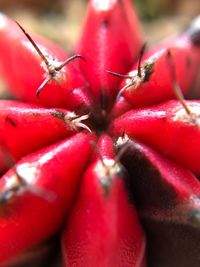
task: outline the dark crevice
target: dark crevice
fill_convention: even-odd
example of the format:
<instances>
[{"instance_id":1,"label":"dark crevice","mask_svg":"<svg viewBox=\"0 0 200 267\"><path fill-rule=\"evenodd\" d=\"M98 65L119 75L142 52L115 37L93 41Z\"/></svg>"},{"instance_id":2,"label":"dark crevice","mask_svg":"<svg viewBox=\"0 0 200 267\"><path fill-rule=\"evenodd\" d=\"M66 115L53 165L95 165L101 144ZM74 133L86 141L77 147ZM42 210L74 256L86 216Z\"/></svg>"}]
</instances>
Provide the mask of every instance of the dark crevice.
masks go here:
<instances>
[{"instance_id":1,"label":"dark crevice","mask_svg":"<svg viewBox=\"0 0 200 267\"><path fill-rule=\"evenodd\" d=\"M17 125L13 119L8 116L6 118L6 122L8 122L11 126L16 127L17 127Z\"/></svg>"},{"instance_id":2,"label":"dark crevice","mask_svg":"<svg viewBox=\"0 0 200 267\"><path fill-rule=\"evenodd\" d=\"M126 179L126 184L129 195L130 200L134 202L138 208L145 207L161 207L165 209L169 209L174 205L176 197L176 193L173 189L171 185L166 181L164 179L159 171L148 158L137 149L133 146L127 149L121 159L121 163L125 166L125 168L130 176Z\"/></svg>"}]
</instances>

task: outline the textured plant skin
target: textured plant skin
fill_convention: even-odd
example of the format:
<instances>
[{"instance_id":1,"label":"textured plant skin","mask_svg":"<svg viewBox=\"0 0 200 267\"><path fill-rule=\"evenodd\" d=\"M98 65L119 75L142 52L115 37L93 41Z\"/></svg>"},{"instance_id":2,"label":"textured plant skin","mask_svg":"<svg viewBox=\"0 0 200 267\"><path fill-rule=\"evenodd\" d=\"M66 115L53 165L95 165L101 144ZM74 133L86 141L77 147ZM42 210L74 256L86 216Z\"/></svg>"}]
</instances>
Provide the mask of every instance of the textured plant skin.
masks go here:
<instances>
[{"instance_id":1,"label":"textured plant skin","mask_svg":"<svg viewBox=\"0 0 200 267\"><path fill-rule=\"evenodd\" d=\"M142 43L140 34L138 30L138 24L136 16L130 6L130 1L90 1L87 12L83 28L81 37L76 48L76 52L87 59L88 64L81 64L84 62L79 62L81 65L81 69L90 83L94 98L97 103L101 104L102 100L104 105L107 102L112 102L116 95L119 82L120 82L117 78L107 74L105 70L112 70L118 72L126 73L131 66L134 59L138 54Z\"/></svg>"},{"instance_id":2,"label":"textured plant skin","mask_svg":"<svg viewBox=\"0 0 200 267\"><path fill-rule=\"evenodd\" d=\"M181 103L175 99L158 105L145 108L131 110L114 120L113 124L111 124L110 128L113 133L121 136L124 132L130 136L152 146L160 151L161 153L166 155L178 162L182 165L187 167L195 173L199 175L200 171L199 159L200 153L200 140L199 121L200 101L186 101L187 105L190 109L194 116L187 114Z\"/></svg>"},{"instance_id":3,"label":"textured plant skin","mask_svg":"<svg viewBox=\"0 0 200 267\"><path fill-rule=\"evenodd\" d=\"M192 23L186 30L148 50L144 45L136 14L129 0L89 0L88 7L81 34L72 56L68 57L63 49L39 36L33 34L5 15L0 14L0 71L12 96L12 100L0 100L0 202L0 267L21 267L25 266L58 267L130 267L200 267L200 166L199 162L200 154L200 103L198 99L199 92L200 42L200 22ZM56 259L52 259L51 254L54 255L57 247ZM188 99L192 94L194 99Z\"/></svg>"},{"instance_id":4,"label":"textured plant skin","mask_svg":"<svg viewBox=\"0 0 200 267\"><path fill-rule=\"evenodd\" d=\"M19 183L16 176L18 175L25 179L25 183L24 188L25 194L17 189L12 201L8 203L8 210L1 214L0 222L1 228L1 250L0 263L6 261L20 251L26 248L34 245L52 235L57 230L64 218L65 213L71 202L78 183L89 158L92 149L89 141L95 140L89 135L80 133L72 137L59 143L46 148L43 150L26 157L17 164L16 163L15 169L8 172L1 178L0 183L1 191L8 189L12 184L17 186ZM24 238L21 238L21 232L24 232ZM36 190L36 195L30 193ZM13 221L18 223L13 227ZM58 175L60 179L54 179ZM79 168L76 167L78 163ZM20 188L23 190L23 186ZM38 195L37 190L39 190Z\"/></svg>"},{"instance_id":5,"label":"textured plant skin","mask_svg":"<svg viewBox=\"0 0 200 267\"><path fill-rule=\"evenodd\" d=\"M7 18L1 14L1 19L4 23L4 26L0 29L1 55L1 62L0 66L2 73L15 97L22 98L27 101L52 107L65 107L75 109L80 108L80 106L90 106L91 104L88 98L87 84L81 73L76 68L72 62L62 69L55 78L46 85L39 98L36 95L36 91L48 74L46 66L37 53L30 42L14 21ZM43 38L33 35L33 37L42 51L47 57L51 64L55 64L57 65L68 57L65 51L56 45ZM8 46L9 43L13 45Z\"/></svg>"},{"instance_id":6,"label":"textured plant skin","mask_svg":"<svg viewBox=\"0 0 200 267\"><path fill-rule=\"evenodd\" d=\"M141 72L146 72L147 74L142 75L142 79L137 78L136 64L129 72L128 75L138 79L131 87L124 91L124 95L133 106L142 106L149 105L161 102L161 101L174 98L173 84L168 66L168 61L167 54L169 50L173 57L174 65L175 63L176 78L181 88L183 94L187 97L190 95L190 92L197 74L197 72L200 60L200 50L199 46L191 40L191 32L189 28L187 31L162 43L148 51L141 62L142 68ZM126 79L121 86L122 88L130 82L130 79ZM198 88L200 85L198 80L198 84L194 85Z\"/></svg>"},{"instance_id":7,"label":"textured plant skin","mask_svg":"<svg viewBox=\"0 0 200 267\"><path fill-rule=\"evenodd\" d=\"M199 181L196 176L187 169L181 167L173 162L160 155L155 151L144 145L134 141L130 141L129 148L124 155L121 162L126 165L129 173L134 174L134 179L129 180L129 186L135 191L134 200L137 205L140 217L147 231L147 235L149 242L148 254L150 266L198 266L200 260L199 253L200 238L199 225L199 211L200 205L199 201L200 187ZM142 165L142 168L138 168L138 164ZM149 185L149 178L151 182Z\"/></svg>"},{"instance_id":8,"label":"textured plant skin","mask_svg":"<svg viewBox=\"0 0 200 267\"><path fill-rule=\"evenodd\" d=\"M119 164L114 162L112 140L107 136L101 136L98 143L99 150L104 160L105 167L99 159L93 161L86 171L81 184L81 190L71 215L70 213L66 229L63 234L63 251L65 262L65 266L85 266L86 262L88 267L97 266L113 267L116 266L141 266L144 259L145 241L137 216L133 207L128 201L128 197L123 182L123 169ZM109 189L109 183L113 184ZM82 244L78 248L76 244Z\"/></svg>"},{"instance_id":9,"label":"textured plant skin","mask_svg":"<svg viewBox=\"0 0 200 267\"><path fill-rule=\"evenodd\" d=\"M25 103L16 102L12 101L2 100L0 104L0 119L1 123L0 130L1 141L6 147L13 158L17 160L24 156L45 146L60 140L77 132L77 126L73 122L73 115L75 118L75 115L69 111L60 109L50 109L38 107L37 105ZM41 139L42 132L45 137L44 139Z\"/></svg>"}]
</instances>

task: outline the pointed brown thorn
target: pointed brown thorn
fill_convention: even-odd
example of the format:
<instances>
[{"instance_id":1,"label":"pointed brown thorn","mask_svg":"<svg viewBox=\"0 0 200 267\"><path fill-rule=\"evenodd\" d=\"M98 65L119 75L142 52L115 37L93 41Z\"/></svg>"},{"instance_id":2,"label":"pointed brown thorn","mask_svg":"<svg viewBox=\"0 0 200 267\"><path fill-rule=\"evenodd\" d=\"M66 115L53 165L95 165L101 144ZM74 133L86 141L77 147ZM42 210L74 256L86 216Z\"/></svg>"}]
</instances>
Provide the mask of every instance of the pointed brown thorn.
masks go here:
<instances>
[{"instance_id":1,"label":"pointed brown thorn","mask_svg":"<svg viewBox=\"0 0 200 267\"><path fill-rule=\"evenodd\" d=\"M135 81L133 80L133 76L129 75L125 75L110 71L107 71L108 73L118 77L126 79L130 79L131 81L121 89L120 90L117 95L116 100L118 101L123 92L127 89L135 84ZM142 79L142 73L141 68L142 70L141 64L142 58L146 49L147 46L147 42L145 42L142 46L139 53L137 69L137 76Z\"/></svg>"},{"instance_id":2,"label":"pointed brown thorn","mask_svg":"<svg viewBox=\"0 0 200 267\"><path fill-rule=\"evenodd\" d=\"M107 70L106 72L117 77L127 79L132 79L132 76L128 75L125 75L110 71Z\"/></svg>"},{"instance_id":3,"label":"pointed brown thorn","mask_svg":"<svg viewBox=\"0 0 200 267\"><path fill-rule=\"evenodd\" d=\"M145 42L142 46L139 53L138 62L137 73L138 71L138 75L141 79L142 74L141 73L141 61L147 46L147 42ZM132 76L130 75L125 75L114 72L107 70L106 72L115 76L120 77L118 78L132 79Z\"/></svg>"},{"instance_id":4,"label":"pointed brown thorn","mask_svg":"<svg viewBox=\"0 0 200 267\"><path fill-rule=\"evenodd\" d=\"M50 75L49 74L46 78L38 88L36 92L36 97L37 95L38 99L41 92L46 85L53 77Z\"/></svg>"},{"instance_id":5,"label":"pointed brown thorn","mask_svg":"<svg viewBox=\"0 0 200 267\"><path fill-rule=\"evenodd\" d=\"M135 84L135 83L133 80L131 81L122 88L120 90L117 95L116 100L117 101L118 101L120 97L123 93L126 89L127 91L127 89Z\"/></svg>"},{"instance_id":6,"label":"pointed brown thorn","mask_svg":"<svg viewBox=\"0 0 200 267\"><path fill-rule=\"evenodd\" d=\"M167 58L169 65L170 76L171 76L173 86L173 90L176 97L180 102L185 110L187 114L191 115L192 113L190 109L189 108L186 103L181 89L176 77L175 64L172 54L170 50L167 50L166 58Z\"/></svg>"},{"instance_id":7,"label":"pointed brown thorn","mask_svg":"<svg viewBox=\"0 0 200 267\"><path fill-rule=\"evenodd\" d=\"M56 72L58 72L70 62L78 58L79 58L85 61L86 63L86 59L82 56L77 54L78 55L74 55L62 62L58 67L54 67L53 71L51 68L51 73L49 70L49 73L45 80L42 83L39 87L36 92L36 96L39 98L40 93L42 90L51 79L53 79L54 76ZM48 70L49 68L49 62L48 64Z\"/></svg>"},{"instance_id":8,"label":"pointed brown thorn","mask_svg":"<svg viewBox=\"0 0 200 267\"><path fill-rule=\"evenodd\" d=\"M76 55L74 55L62 62L59 66L54 69L57 71L59 71L70 62L78 58L82 59L83 61L87 62L85 58L82 56L78 54Z\"/></svg>"},{"instance_id":9,"label":"pointed brown thorn","mask_svg":"<svg viewBox=\"0 0 200 267\"><path fill-rule=\"evenodd\" d=\"M39 47L32 38L25 30L17 21L15 21L16 23L27 38L35 49L38 54L44 62L46 66L49 73L49 74L45 80L42 83L39 87L36 92L36 96L39 97L40 93L42 90L46 85L54 76L56 71L59 71L70 62L78 58L82 59L82 60L86 61L86 59L82 56L78 54L76 55L74 55L62 62L59 66L55 67L53 65L53 69L50 68L50 63L45 55L44 55Z\"/></svg>"},{"instance_id":10,"label":"pointed brown thorn","mask_svg":"<svg viewBox=\"0 0 200 267\"><path fill-rule=\"evenodd\" d=\"M133 83L132 78L134 78L130 75L125 75L110 71L105 71L108 73L117 77L125 79L129 79L131 80L130 83L129 83L121 89L120 90L117 95L116 100L118 101L121 95L125 90L135 84Z\"/></svg>"},{"instance_id":11,"label":"pointed brown thorn","mask_svg":"<svg viewBox=\"0 0 200 267\"><path fill-rule=\"evenodd\" d=\"M49 62L45 56L42 52L40 48L39 47L32 38L25 30L17 21L15 21L16 23L19 27L30 42L33 46L46 65L47 67L49 66Z\"/></svg>"}]
</instances>

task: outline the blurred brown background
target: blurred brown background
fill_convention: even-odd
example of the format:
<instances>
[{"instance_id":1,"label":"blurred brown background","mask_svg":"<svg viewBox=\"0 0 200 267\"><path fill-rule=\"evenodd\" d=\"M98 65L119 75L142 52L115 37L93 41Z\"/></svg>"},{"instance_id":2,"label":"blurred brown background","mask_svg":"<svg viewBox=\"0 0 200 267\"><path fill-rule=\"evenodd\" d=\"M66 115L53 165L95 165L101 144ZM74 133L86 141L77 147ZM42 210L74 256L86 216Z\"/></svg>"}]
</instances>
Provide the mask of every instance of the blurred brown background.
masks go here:
<instances>
[{"instance_id":1,"label":"blurred brown background","mask_svg":"<svg viewBox=\"0 0 200 267\"><path fill-rule=\"evenodd\" d=\"M33 31L49 38L60 44L69 51L72 51L74 43L75 43L78 37L84 12L88 1L84 0L74 0L72 1L66 0L0 0L0 11L4 12L19 22L29 32ZM139 16L142 22L142 27L146 41L151 45L168 36L184 28L191 19L200 13L200 0L134 0Z\"/></svg>"},{"instance_id":2,"label":"blurred brown background","mask_svg":"<svg viewBox=\"0 0 200 267\"><path fill-rule=\"evenodd\" d=\"M48 37L63 45L68 49L72 49L74 43L78 35L86 4L89 1L83 0L72 0L74 1L63 0L0 0L0 10L11 16L22 24L26 29L30 29ZM143 27L145 38L151 42L155 42L160 39L170 34L175 32L186 25L188 21L199 13L200 13L200 0L134 0L139 15L143 22Z\"/></svg>"}]
</instances>

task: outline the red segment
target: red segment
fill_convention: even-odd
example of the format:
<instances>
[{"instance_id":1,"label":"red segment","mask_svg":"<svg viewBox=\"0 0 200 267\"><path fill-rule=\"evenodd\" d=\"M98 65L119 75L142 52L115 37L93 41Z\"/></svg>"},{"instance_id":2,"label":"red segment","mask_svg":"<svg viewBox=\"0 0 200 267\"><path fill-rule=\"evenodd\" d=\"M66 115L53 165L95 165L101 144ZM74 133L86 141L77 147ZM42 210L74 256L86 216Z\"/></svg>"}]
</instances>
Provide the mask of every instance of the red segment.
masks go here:
<instances>
[{"instance_id":1,"label":"red segment","mask_svg":"<svg viewBox=\"0 0 200 267\"><path fill-rule=\"evenodd\" d=\"M199 70L200 58L200 47L192 44L190 38L186 34L172 39L171 40L161 44L159 44L157 48L154 48L147 53L141 63L144 68L145 64L153 63L152 70L147 80L142 82L138 85L136 87L132 86L124 91L123 96L130 102L132 106L143 106L157 103L162 101L176 98L173 88L173 81L171 75L170 69L170 65L168 61L167 53L170 51L174 62L175 68L176 78L179 85L184 95L185 96L189 96L197 74ZM137 65L136 63L128 74L134 77L137 76ZM120 88L122 88L130 82L130 79L125 79L127 80L123 81ZM197 88L200 84L196 84Z\"/></svg>"},{"instance_id":2,"label":"red segment","mask_svg":"<svg viewBox=\"0 0 200 267\"><path fill-rule=\"evenodd\" d=\"M66 212L75 196L78 184L80 182L81 176L89 160L92 148L89 141L94 140L93 135L83 134L78 134L70 138L26 157L16 165L15 169L30 184L30 188L34 186L35 188L44 190L46 196L53 193L54 197L52 201L48 201L43 195L37 196L30 192L24 192L21 196L17 196L12 202L5 205L5 207L1 207L0 226L0 241L1 247L0 260L0 264L4 263L18 254L48 238L56 232L63 222ZM15 177L15 172L11 170L3 176L0 181L0 190L2 194L8 185L9 181Z\"/></svg>"},{"instance_id":3,"label":"red segment","mask_svg":"<svg viewBox=\"0 0 200 267\"><path fill-rule=\"evenodd\" d=\"M129 147L123 156L122 161L126 166L131 177L129 187L136 203L138 213L141 219L147 236L148 252L148 264L151 266L161 266L166 267L170 266L175 267L180 266L185 267L192 266L199 267L199 261L200 233L199 225L200 205L199 199L200 197L200 184L197 178L188 170L179 166L173 162L160 155L150 148L144 145L133 141L129 141Z\"/></svg>"},{"instance_id":4,"label":"red segment","mask_svg":"<svg viewBox=\"0 0 200 267\"><path fill-rule=\"evenodd\" d=\"M91 267L95 266L114 267L135 267L142 267L144 263L145 239L138 220L134 207L129 203L126 191L124 187L124 183L121 170L114 172L106 178L101 170L102 166L101 160L97 160L90 165L85 174L82 182L80 192L75 204L69 216L66 228L63 234L62 244L64 257L64 266L86 266ZM106 160L111 160L113 157L113 151L109 152L111 143L111 139L104 135L99 142L99 149L106 164ZM101 182L102 179L111 179L107 194ZM105 148L105 142L107 144L108 152Z\"/></svg>"},{"instance_id":5,"label":"red segment","mask_svg":"<svg viewBox=\"0 0 200 267\"><path fill-rule=\"evenodd\" d=\"M155 209L161 209L166 212L171 212L171 216L176 216L176 214L173 210L176 206L181 209L181 206L193 206L193 202L192 198L198 198L200 195L200 183L193 173L187 169L182 167L158 153L149 147L141 143L135 141L129 140L129 146L122 157L122 161L126 166L131 176L131 188L136 199L136 202L140 210L147 210L152 211ZM138 164L143 165L143 169L137 170ZM134 173L135 177L132 177ZM165 215L161 213L160 215Z\"/></svg>"},{"instance_id":6,"label":"red segment","mask_svg":"<svg viewBox=\"0 0 200 267\"><path fill-rule=\"evenodd\" d=\"M132 108L130 103L122 96L114 103L114 104L109 114L109 119L111 122L114 118L118 117Z\"/></svg>"},{"instance_id":7,"label":"red segment","mask_svg":"<svg viewBox=\"0 0 200 267\"><path fill-rule=\"evenodd\" d=\"M0 142L8 151L14 159L18 160L22 157L47 145L49 145L77 132L77 129L65 121L64 116L70 113L69 111L60 109L49 109L34 105L35 104L30 104L13 101L0 100Z\"/></svg>"},{"instance_id":8,"label":"red segment","mask_svg":"<svg viewBox=\"0 0 200 267\"><path fill-rule=\"evenodd\" d=\"M110 70L122 73L126 73L137 57L141 46L141 35L139 31L138 22L134 11L129 0L124 1L110 0L103 1L99 0L90 0L81 37L75 51L86 58L87 64L83 62L79 61L80 67L91 86L91 89L96 101L99 105L107 106L107 103L112 102L117 93L119 83L119 79L107 73L106 70Z\"/></svg>"},{"instance_id":9,"label":"red segment","mask_svg":"<svg viewBox=\"0 0 200 267\"><path fill-rule=\"evenodd\" d=\"M200 173L200 166L199 162L200 154L200 130L199 125L200 103L197 101L186 101L186 103L196 119L193 121L192 117L189 116L178 100L173 100L159 105L147 108L143 108L129 111L120 117L114 120L110 127L110 131L115 135L120 136L125 133L132 138L139 140L151 146L187 168L198 174Z\"/></svg>"},{"instance_id":10,"label":"red segment","mask_svg":"<svg viewBox=\"0 0 200 267\"><path fill-rule=\"evenodd\" d=\"M39 99L36 95L36 91L48 75L47 67L46 66L30 42L15 22L9 19L5 16L1 14L0 43L0 70L9 88L16 97L25 101L27 101L53 107L65 107L75 109L83 106L87 107L91 105L91 100L88 95L86 83L83 77L75 66L73 62L71 62L64 67L60 72L56 74L55 78L48 82L40 94ZM32 38L52 65L56 66L68 58L64 50L43 38L31 34Z\"/></svg>"}]
</instances>

